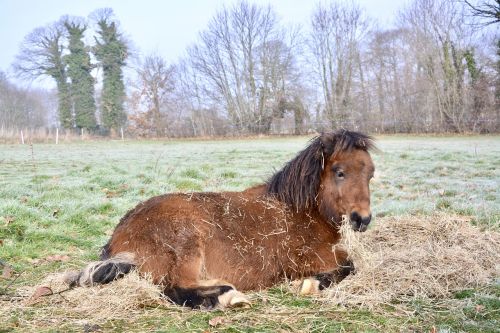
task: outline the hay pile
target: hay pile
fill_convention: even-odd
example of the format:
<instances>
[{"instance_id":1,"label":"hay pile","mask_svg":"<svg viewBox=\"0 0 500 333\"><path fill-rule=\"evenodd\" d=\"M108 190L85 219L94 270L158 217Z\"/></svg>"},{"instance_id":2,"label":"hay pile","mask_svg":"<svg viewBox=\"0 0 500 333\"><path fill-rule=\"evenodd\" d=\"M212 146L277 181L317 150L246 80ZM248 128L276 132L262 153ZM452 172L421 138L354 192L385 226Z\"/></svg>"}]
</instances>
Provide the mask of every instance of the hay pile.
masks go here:
<instances>
[{"instance_id":1,"label":"hay pile","mask_svg":"<svg viewBox=\"0 0 500 333\"><path fill-rule=\"evenodd\" d=\"M411 217L407 216L382 218L370 229L364 233L356 233L345 223L341 229L343 237L341 246L347 249L356 268L356 274L348 277L336 286L331 288L326 295L328 301L338 304L362 306L370 308L393 301L406 301L410 299L432 297L436 298L447 297L454 291L485 285L500 277L500 233L493 231L483 231L470 224L470 219L465 217L437 214L432 216Z\"/></svg>"},{"instance_id":2,"label":"hay pile","mask_svg":"<svg viewBox=\"0 0 500 333\"><path fill-rule=\"evenodd\" d=\"M35 308L49 312L56 318L59 314L57 309L64 311L64 316L70 316L74 318L91 318L96 322L106 321L110 318L117 319L129 319L136 315L140 315L144 307L171 306L162 296L160 287L152 284L151 279L140 277L138 273L134 271L109 285L69 289L65 282L64 273L50 275L37 286L18 290L20 294L25 296L23 301L12 305L19 308ZM48 293L44 292L52 290L53 294Z\"/></svg>"},{"instance_id":3,"label":"hay pile","mask_svg":"<svg viewBox=\"0 0 500 333\"><path fill-rule=\"evenodd\" d=\"M348 250L356 268L357 273L346 278L339 284L330 288L319 297L328 304L368 307L372 309L377 306L395 301L405 301L417 297L448 297L452 291L484 285L500 277L500 233L493 231L481 231L476 227L471 225L469 219L463 217L444 215L409 217L391 217L379 219L375 225L365 233L354 232L348 225L342 225L343 240L341 246ZM84 320L91 318L92 322L104 322L110 318L130 320L144 315L143 307L180 314L189 310L171 305L162 297L160 288L134 272L108 285L68 290L60 274L50 276L37 286L18 290L18 294L22 296L19 301L10 303L9 307L0 307L0 312L31 309L37 311L36 319L45 322L36 325L46 325L45 321L53 321ZM34 297L41 286L50 290L55 294ZM249 295L256 300L260 299L259 294Z\"/></svg>"}]
</instances>

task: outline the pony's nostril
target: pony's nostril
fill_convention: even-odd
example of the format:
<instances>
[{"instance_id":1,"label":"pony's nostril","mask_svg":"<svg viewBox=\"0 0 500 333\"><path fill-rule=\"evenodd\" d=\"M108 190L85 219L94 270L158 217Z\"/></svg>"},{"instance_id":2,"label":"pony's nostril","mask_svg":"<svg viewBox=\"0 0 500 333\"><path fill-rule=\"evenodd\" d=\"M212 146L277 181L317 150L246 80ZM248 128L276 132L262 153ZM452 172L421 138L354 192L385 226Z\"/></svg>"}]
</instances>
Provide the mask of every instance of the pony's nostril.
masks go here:
<instances>
[{"instance_id":1,"label":"pony's nostril","mask_svg":"<svg viewBox=\"0 0 500 333\"><path fill-rule=\"evenodd\" d=\"M362 221L362 217L356 212L352 212L350 215L350 220L357 223L361 223Z\"/></svg>"},{"instance_id":2,"label":"pony's nostril","mask_svg":"<svg viewBox=\"0 0 500 333\"><path fill-rule=\"evenodd\" d=\"M350 214L350 218L352 225L353 229L357 231L364 231L368 228L367 227L371 220L371 214L367 216L364 217L357 213L358 212L353 212Z\"/></svg>"},{"instance_id":3,"label":"pony's nostril","mask_svg":"<svg viewBox=\"0 0 500 333\"><path fill-rule=\"evenodd\" d=\"M358 213L354 211L350 215L350 220L353 221L365 224L368 224L371 220L371 214L364 216L363 216Z\"/></svg>"}]
</instances>

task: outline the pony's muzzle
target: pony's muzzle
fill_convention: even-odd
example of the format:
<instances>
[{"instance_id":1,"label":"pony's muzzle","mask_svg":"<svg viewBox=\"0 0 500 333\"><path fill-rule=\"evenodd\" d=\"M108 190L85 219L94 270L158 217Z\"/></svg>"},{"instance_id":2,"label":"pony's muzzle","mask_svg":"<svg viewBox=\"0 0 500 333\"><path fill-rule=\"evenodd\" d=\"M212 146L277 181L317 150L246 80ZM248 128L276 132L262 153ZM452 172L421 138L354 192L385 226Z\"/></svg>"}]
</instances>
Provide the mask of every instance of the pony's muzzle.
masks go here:
<instances>
[{"instance_id":1,"label":"pony's muzzle","mask_svg":"<svg viewBox=\"0 0 500 333\"><path fill-rule=\"evenodd\" d=\"M362 232L366 231L369 223L370 223L372 215L370 214L366 216L362 216L356 212L352 212L350 215L350 219L353 230Z\"/></svg>"}]
</instances>

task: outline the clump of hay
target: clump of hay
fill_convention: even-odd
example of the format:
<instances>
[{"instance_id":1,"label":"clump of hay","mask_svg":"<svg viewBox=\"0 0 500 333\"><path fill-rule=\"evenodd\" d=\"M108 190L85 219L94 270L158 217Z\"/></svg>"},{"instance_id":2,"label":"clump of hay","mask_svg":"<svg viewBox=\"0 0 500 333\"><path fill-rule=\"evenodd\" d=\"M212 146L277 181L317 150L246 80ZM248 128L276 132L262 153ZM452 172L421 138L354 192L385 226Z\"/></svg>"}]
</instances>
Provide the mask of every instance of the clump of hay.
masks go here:
<instances>
[{"instance_id":1,"label":"clump of hay","mask_svg":"<svg viewBox=\"0 0 500 333\"><path fill-rule=\"evenodd\" d=\"M105 321L110 318L117 319L129 319L136 314L140 314L143 307L151 307L170 306L162 295L160 287L153 284L150 278L141 276L134 270L123 278L110 284L90 287L78 287L69 289L65 281L65 274L54 274L47 277L37 286L24 289L19 291L26 296L22 303L16 305L21 308L34 307L47 311L60 309L64 309L65 315L71 313L73 317L82 318L92 318L93 322ZM45 290L53 291L53 294L45 293Z\"/></svg>"},{"instance_id":2,"label":"clump of hay","mask_svg":"<svg viewBox=\"0 0 500 333\"><path fill-rule=\"evenodd\" d=\"M370 229L364 233L354 232L348 224L344 223L341 228L343 238L341 246L347 250L356 268L356 274L351 275L327 292L328 301L338 304L362 306L370 308L395 301L404 301L412 298L441 297L449 296L454 291L477 287L488 284L500 276L500 264L498 255L500 251L500 233L493 231L481 231L478 227L471 225L469 218L442 214L413 217L407 216L382 218Z\"/></svg>"}]
</instances>

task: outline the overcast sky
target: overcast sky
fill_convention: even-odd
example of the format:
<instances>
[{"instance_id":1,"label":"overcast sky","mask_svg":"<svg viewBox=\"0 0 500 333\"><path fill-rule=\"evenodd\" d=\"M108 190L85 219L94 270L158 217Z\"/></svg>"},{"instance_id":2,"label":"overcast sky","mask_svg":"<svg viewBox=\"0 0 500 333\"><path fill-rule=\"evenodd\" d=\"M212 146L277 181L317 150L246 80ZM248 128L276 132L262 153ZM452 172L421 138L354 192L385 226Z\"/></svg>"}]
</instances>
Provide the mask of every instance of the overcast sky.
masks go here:
<instances>
[{"instance_id":1,"label":"overcast sky","mask_svg":"<svg viewBox=\"0 0 500 333\"><path fill-rule=\"evenodd\" d=\"M86 17L97 8L111 7L121 24L122 29L141 53L157 52L171 62L175 62L184 52L187 46L195 41L200 30L204 29L212 15L224 4L231 4L237 0L80 0L0 0L0 40L1 44L0 59L0 70L8 73L24 37L35 28L51 23L63 15L82 16ZM254 0L250 2L265 4L271 3L284 23L299 23L307 26L312 11L318 1L308 0L278 0L272 1ZM405 1L391 0L354 0L365 9L368 15L376 19L383 25L391 24L397 12Z\"/></svg>"}]
</instances>

